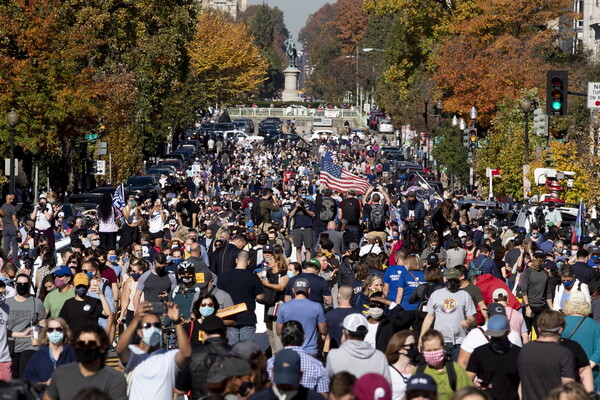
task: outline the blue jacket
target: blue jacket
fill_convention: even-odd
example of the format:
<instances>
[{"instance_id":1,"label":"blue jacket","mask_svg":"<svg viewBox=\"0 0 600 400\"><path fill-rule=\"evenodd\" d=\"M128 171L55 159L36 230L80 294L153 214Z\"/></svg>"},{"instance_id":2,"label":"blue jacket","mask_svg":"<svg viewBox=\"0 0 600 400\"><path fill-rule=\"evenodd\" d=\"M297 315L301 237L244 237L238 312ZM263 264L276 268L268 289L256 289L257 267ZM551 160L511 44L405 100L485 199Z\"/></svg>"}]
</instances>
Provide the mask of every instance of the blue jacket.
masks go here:
<instances>
[{"instance_id":1,"label":"blue jacket","mask_svg":"<svg viewBox=\"0 0 600 400\"><path fill-rule=\"evenodd\" d=\"M64 345L61 353L55 366L49 355L49 346L45 345L42 345L37 352L36 351L29 361L26 367L22 379L33 382L44 382L48 380L59 366L76 361L74 349L69 345Z\"/></svg>"},{"instance_id":2,"label":"blue jacket","mask_svg":"<svg viewBox=\"0 0 600 400\"><path fill-rule=\"evenodd\" d=\"M414 210L415 221L419 223L423 222L425 218L425 210L422 202L419 201L418 200ZM405 222L409 215L408 202L403 202L401 208L401 220Z\"/></svg>"}]
</instances>

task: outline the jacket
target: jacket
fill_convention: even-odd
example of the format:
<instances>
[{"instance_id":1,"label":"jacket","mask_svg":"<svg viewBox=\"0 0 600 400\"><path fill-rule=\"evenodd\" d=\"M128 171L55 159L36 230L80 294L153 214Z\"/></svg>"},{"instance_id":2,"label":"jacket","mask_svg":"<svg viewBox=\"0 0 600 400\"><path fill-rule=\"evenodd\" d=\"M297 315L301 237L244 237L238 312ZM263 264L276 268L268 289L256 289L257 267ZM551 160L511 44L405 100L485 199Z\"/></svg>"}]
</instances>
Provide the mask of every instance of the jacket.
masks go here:
<instances>
[{"instance_id":1,"label":"jacket","mask_svg":"<svg viewBox=\"0 0 600 400\"><path fill-rule=\"evenodd\" d=\"M232 348L227 344L227 338L219 337L209 338L200 346L194 348L187 369L189 368L189 374L191 381L192 399L199 399L206 395L206 381L209 371L214 363L225 356ZM182 373L186 370L184 369Z\"/></svg>"},{"instance_id":2,"label":"jacket","mask_svg":"<svg viewBox=\"0 0 600 400\"><path fill-rule=\"evenodd\" d=\"M563 295L565 291L565 288L563 284L556 285L553 303L553 310L557 311L561 311L561 300ZM591 299L588 286L587 284L583 283L576 279L571 289L577 291L581 291L585 297L587 302L591 304Z\"/></svg>"},{"instance_id":3,"label":"jacket","mask_svg":"<svg viewBox=\"0 0 600 400\"><path fill-rule=\"evenodd\" d=\"M425 216L425 211L423 203L419 201L418 200L414 210L414 218L415 222L420 223L424 222ZM401 207L401 220L405 222L409 215L408 202L404 202Z\"/></svg>"},{"instance_id":4,"label":"jacket","mask_svg":"<svg viewBox=\"0 0 600 400\"><path fill-rule=\"evenodd\" d=\"M405 329L409 329L416 317L416 311L409 311L405 310L399 305L390 310L387 310L387 315L384 314L378 324L376 335L376 348L384 353L390 340L395 333Z\"/></svg>"},{"instance_id":5,"label":"jacket","mask_svg":"<svg viewBox=\"0 0 600 400\"><path fill-rule=\"evenodd\" d=\"M69 345L64 345L55 366L49 355L49 346L43 344L33 355L27 364L22 378L27 381L39 383L40 382L46 382L52 375L59 366L76 361L74 349Z\"/></svg>"},{"instance_id":6,"label":"jacket","mask_svg":"<svg viewBox=\"0 0 600 400\"><path fill-rule=\"evenodd\" d=\"M374 348L368 343L358 340L347 340L337 349L333 349L328 353L326 370L330 378L339 372L346 371L352 374L358 378L368 373L375 373L384 376L387 381L391 383L391 378L388 363L384 353Z\"/></svg>"},{"instance_id":7,"label":"jacket","mask_svg":"<svg viewBox=\"0 0 600 400\"><path fill-rule=\"evenodd\" d=\"M495 277L491 274L481 274L477 278L476 286L481 290L483 297L484 301L486 305L493 302L493 293L496 289L501 288L505 289L508 294L508 306L518 311L522 306L510 289L504 282L503 280Z\"/></svg>"}]
</instances>

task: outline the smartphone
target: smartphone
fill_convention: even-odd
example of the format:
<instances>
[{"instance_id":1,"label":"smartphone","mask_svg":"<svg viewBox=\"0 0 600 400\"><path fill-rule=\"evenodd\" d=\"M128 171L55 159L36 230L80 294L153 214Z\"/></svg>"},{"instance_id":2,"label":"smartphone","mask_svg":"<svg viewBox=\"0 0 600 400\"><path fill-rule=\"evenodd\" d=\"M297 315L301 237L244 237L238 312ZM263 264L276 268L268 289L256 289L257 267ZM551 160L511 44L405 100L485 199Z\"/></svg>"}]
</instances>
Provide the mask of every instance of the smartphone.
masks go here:
<instances>
[{"instance_id":1,"label":"smartphone","mask_svg":"<svg viewBox=\"0 0 600 400\"><path fill-rule=\"evenodd\" d=\"M166 314L167 310L166 308L166 304L162 302L151 302L152 310L148 311L153 314L160 315Z\"/></svg>"}]
</instances>

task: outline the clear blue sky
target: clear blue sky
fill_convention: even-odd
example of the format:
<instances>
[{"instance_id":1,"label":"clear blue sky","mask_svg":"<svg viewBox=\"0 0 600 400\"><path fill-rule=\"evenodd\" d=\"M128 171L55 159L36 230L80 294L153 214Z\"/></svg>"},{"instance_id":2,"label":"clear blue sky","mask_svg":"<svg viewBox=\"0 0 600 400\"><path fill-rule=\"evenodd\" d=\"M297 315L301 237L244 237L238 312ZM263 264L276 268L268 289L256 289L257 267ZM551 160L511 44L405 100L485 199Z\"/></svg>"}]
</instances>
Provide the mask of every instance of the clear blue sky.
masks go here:
<instances>
[{"instance_id":1,"label":"clear blue sky","mask_svg":"<svg viewBox=\"0 0 600 400\"><path fill-rule=\"evenodd\" d=\"M283 11L285 23L288 29L294 36L297 39L299 32L306 23L308 16L316 11L327 2L331 2L334 0L264 0L264 2L273 7L278 7ZM263 0L248 0L248 5L253 5L262 4Z\"/></svg>"}]
</instances>

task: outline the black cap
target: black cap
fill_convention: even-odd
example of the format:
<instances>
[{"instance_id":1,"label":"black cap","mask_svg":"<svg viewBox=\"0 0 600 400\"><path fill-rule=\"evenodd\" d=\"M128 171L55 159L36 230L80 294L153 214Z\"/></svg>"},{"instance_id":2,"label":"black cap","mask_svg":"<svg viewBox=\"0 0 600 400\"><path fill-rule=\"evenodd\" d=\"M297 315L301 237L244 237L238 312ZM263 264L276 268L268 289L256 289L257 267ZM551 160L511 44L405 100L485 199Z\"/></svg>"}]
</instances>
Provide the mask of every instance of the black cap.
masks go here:
<instances>
[{"instance_id":1,"label":"black cap","mask_svg":"<svg viewBox=\"0 0 600 400\"><path fill-rule=\"evenodd\" d=\"M263 253L274 253L274 246L271 244L266 244L262 246Z\"/></svg>"},{"instance_id":2,"label":"black cap","mask_svg":"<svg viewBox=\"0 0 600 400\"><path fill-rule=\"evenodd\" d=\"M437 254L433 252L429 254L427 258L427 264L430 266L437 266L439 262L439 258Z\"/></svg>"},{"instance_id":3,"label":"black cap","mask_svg":"<svg viewBox=\"0 0 600 400\"><path fill-rule=\"evenodd\" d=\"M211 315L204 318L203 321L198 325L199 329L207 333L212 333L225 331L225 327L222 319L215 315Z\"/></svg>"}]
</instances>

